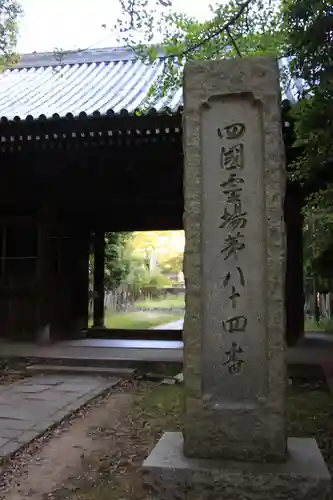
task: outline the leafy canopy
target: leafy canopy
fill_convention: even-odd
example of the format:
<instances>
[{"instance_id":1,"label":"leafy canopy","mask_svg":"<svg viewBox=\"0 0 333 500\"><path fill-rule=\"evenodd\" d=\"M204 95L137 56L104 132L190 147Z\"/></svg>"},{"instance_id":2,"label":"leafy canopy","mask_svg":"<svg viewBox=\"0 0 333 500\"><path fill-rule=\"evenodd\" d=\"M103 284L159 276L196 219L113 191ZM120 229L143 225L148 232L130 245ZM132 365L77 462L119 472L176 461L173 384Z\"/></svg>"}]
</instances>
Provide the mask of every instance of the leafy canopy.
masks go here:
<instances>
[{"instance_id":1,"label":"leafy canopy","mask_svg":"<svg viewBox=\"0 0 333 500\"><path fill-rule=\"evenodd\" d=\"M16 61L15 49L17 41L18 29L18 20L22 12L22 10L19 4L16 0L0 0L0 67L1 69Z\"/></svg>"},{"instance_id":2,"label":"leafy canopy","mask_svg":"<svg viewBox=\"0 0 333 500\"><path fill-rule=\"evenodd\" d=\"M183 67L186 61L198 59L207 60L263 54L281 56L285 50L285 39L284 20L280 0L244 0L243 2L232 0L210 7L211 17L208 21L200 22L185 13L176 12L167 4L164 9L160 9L157 14L150 7L149 0L120 0L125 13L125 18L119 21L120 28L119 39L124 43L130 46L148 63L152 63L157 58L163 58L165 62L164 70L151 92L151 96L167 96L169 92L178 88L181 84ZM137 17L129 15L136 9Z\"/></svg>"},{"instance_id":3,"label":"leafy canopy","mask_svg":"<svg viewBox=\"0 0 333 500\"><path fill-rule=\"evenodd\" d=\"M113 290L125 279L129 272L130 268L130 263L126 256L126 249L127 243L131 237L131 233L121 232L107 232L105 235L105 288L108 290Z\"/></svg>"},{"instance_id":4,"label":"leafy canopy","mask_svg":"<svg viewBox=\"0 0 333 500\"><path fill-rule=\"evenodd\" d=\"M296 128L297 145L301 147L302 153L295 165L301 181L311 183L313 192L320 189L323 196L327 188L331 191L333 158L333 16L333 7L332 2L321 0L288 0L285 9L285 13L288 29L288 50L293 59L292 66L293 73L304 81L304 90L302 98L293 110Z\"/></svg>"},{"instance_id":5,"label":"leafy canopy","mask_svg":"<svg viewBox=\"0 0 333 500\"><path fill-rule=\"evenodd\" d=\"M331 1L319 0L288 0L285 5L284 12L288 38L288 52L293 59L291 71L304 81L304 91L299 102L292 108L292 114L295 121L296 144L301 152L293 166L296 179L303 185L305 194L308 198L304 208L305 220L305 271L307 275L319 275L322 283L332 279L333 261L331 257L333 250L333 219L332 215L333 189L333 28L333 5Z\"/></svg>"}]
</instances>

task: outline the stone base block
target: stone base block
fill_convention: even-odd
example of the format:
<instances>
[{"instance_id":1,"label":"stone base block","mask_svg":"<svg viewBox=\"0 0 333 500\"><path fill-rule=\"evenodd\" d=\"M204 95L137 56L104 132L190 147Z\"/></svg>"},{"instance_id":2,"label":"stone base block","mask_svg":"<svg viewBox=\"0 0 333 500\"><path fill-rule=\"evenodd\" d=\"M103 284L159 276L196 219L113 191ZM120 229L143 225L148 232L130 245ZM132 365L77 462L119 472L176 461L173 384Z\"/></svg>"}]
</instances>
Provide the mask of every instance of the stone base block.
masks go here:
<instances>
[{"instance_id":1,"label":"stone base block","mask_svg":"<svg viewBox=\"0 0 333 500\"><path fill-rule=\"evenodd\" d=\"M183 454L183 438L181 433L165 433L143 465L144 481L148 488L147 500L279 500L331 500L331 480L329 472L317 445L314 439L293 438L288 439L288 460L284 463L256 463L221 461L198 459L187 459Z\"/></svg>"}]
</instances>

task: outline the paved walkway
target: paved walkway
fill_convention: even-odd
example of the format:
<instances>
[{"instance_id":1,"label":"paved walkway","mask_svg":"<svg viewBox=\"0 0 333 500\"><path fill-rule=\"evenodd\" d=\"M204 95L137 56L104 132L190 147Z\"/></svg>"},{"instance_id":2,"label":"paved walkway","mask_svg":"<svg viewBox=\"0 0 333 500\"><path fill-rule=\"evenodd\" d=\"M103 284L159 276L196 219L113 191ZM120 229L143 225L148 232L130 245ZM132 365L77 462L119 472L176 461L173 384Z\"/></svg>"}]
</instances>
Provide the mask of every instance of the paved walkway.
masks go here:
<instances>
[{"instance_id":1,"label":"paved walkway","mask_svg":"<svg viewBox=\"0 0 333 500\"><path fill-rule=\"evenodd\" d=\"M126 361L179 363L183 362L183 341L176 341L115 339L90 339L66 341L47 346L40 346L33 343L15 343L0 339L0 358L11 358L15 357L40 359L67 360L87 361L96 360L120 363ZM297 347L287 349L287 362L293 364L308 364L321 365L331 363L333 372L333 335L313 333L307 333ZM159 328L166 328L162 324ZM176 324L179 328L178 322L172 322Z\"/></svg>"},{"instance_id":2,"label":"paved walkway","mask_svg":"<svg viewBox=\"0 0 333 500\"><path fill-rule=\"evenodd\" d=\"M43 433L49 428L58 423L71 413L79 408L117 383L119 379L108 379L99 377L79 376L46 375L32 377L4 386L0 386L0 459L10 455Z\"/></svg>"},{"instance_id":3,"label":"paved walkway","mask_svg":"<svg viewBox=\"0 0 333 500\"><path fill-rule=\"evenodd\" d=\"M62 359L65 363L66 359L89 360L94 359L99 360L118 361L128 360L132 361L163 362L182 362L183 351L183 343L180 341L142 340L112 339L85 339L81 340L76 340L59 342L55 344L47 346L40 346L33 343L17 343L4 341L0 343L0 358L10 358L14 357L43 359Z\"/></svg>"},{"instance_id":4,"label":"paved walkway","mask_svg":"<svg viewBox=\"0 0 333 500\"><path fill-rule=\"evenodd\" d=\"M184 320L182 319L176 321L161 325L158 326L153 328L155 330L183 330Z\"/></svg>"}]
</instances>

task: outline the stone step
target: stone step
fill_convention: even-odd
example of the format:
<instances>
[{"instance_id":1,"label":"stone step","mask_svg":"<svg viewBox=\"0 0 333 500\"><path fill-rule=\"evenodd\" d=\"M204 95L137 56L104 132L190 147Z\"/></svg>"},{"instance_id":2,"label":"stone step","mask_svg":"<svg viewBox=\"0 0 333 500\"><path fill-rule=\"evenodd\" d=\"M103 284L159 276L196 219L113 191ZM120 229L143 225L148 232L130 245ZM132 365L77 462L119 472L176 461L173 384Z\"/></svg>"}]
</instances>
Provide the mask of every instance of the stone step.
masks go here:
<instances>
[{"instance_id":1,"label":"stone step","mask_svg":"<svg viewBox=\"0 0 333 500\"><path fill-rule=\"evenodd\" d=\"M125 379L129 379L133 378L135 373L135 369L131 368L122 368L118 367L114 368L109 367L87 366L76 366L41 364L32 364L34 365L27 366L26 369L28 373L37 374L39 373L48 374L52 373L65 374L94 375L100 375L110 377L120 377Z\"/></svg>"},{"instance_id":2,"label":"stone step","mask_svg":"<svg viewBox=\"0 0 333 500\"><path fill-rule=\"evenodd\" d=\"M51 366L79 367L84 369L89 368L104 368L113 370L126 369L136 370L142 373L152 372L156 373L171 374L175 375L182 370L182 362L177 360L170 356L170 360L162 359L144 359L144 356L140 356L140 350L137 350L137 359L125 359L118 357L112 357L82 356L63 355L51 356L31 356L21 357L23 356L7 357L6 359L12 368L25 370L27 366L39 365L44 367Z\"/></svg>"},{"instance_id":3,"label":"stone step","mask_svg":"<svg viewBox=\"0 0 333 500\"><path fill-rule=\"evenodd\" d=\"M87 339L106 339L110 340L113 339L132 340L165 341L182 341L182 330L174 330L164 329L160 330L150 329L149 330L145 329L128 330L120 329L94 328L89 328L85 333Z\"/></svg>"}]
</instances>

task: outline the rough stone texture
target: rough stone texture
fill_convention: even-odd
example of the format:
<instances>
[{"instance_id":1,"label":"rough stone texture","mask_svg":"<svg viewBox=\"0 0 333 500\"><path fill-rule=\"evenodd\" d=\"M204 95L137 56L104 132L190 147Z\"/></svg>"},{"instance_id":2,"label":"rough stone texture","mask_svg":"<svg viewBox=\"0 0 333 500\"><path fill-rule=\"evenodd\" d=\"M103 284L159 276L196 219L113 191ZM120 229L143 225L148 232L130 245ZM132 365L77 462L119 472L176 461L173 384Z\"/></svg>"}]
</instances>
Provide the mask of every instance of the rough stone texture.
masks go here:
<instances>
[{"instance_id":1,"label":"rough stone texture","mask_svg":"<svg viewBox=\"0 0 333 500\"><path fill-rule=\"evenodd\" d=\"M143 471L146 484L149 485L148 500L315 500L331 500L331 489L330 476L316 443L313 439L288 439L288 446L289 458L285 463L260 463L222 461L195 459L187 459L183 453L183 442L181 433L167 433L162 438L152 453L143 465Z\"/></svg>"},{"instance_id":2,"label":"rough stone texture","mask_svg":"<svg viewBox=\"0 0 333 500\"><path fill-rule=\"evenodd\" d=\"M261 461L270 460L283 461L286 453L285 405L284 314L284 269L285 247L283 208L285 184L284 148L281 129L278 72L276 61L266 58L252 58L231 61L191 62L186 65L184 79L184 102L185 206L184 223L186 235L185 261L184 266L187 293L184 332L185 351L186 417L184 432L184 450L187 457L218 458ZM244 234L245 249L238 256L239 261L224 260L226 253L220 253L229 231L220 227L225 206L225 199L220 184L227 181L231 172L239 176L239 171L223 169L220 163L221 146L228 148L242 142L244 150L244 167L241 171L243 192L242 209L247 212L247 226L243 229L236 229ZM223 288L223 281L228 272L232 272L232 284L237 285L236 265L242 268L245 284L239 304L236 315L244 315L248 319L246 332L229 333L223 330L223 323L233 311L227 303L228 296ZM241 373L230 375L226 362L232 341L243 348L243 363ZM224 128L238 122L245 124L246 131L239 141L226 139ZM223 139L216 133L219 127L223 133Z\"/></svg>"},{"instance_id":3,"label":"rough stone texture","mask_svg":"<svg viewBox=\"0 0 333 500\"><path fill-rule=\"evenodd\" d=\"M59 376L46 376L41 377L37 376L16 382L12 384L0 387L0 459L17 451L66 417L117 383L119 379L108 379L96 376L95 377L85 376L80 377L67 375Z\"/></svg>"}]
</instances>

